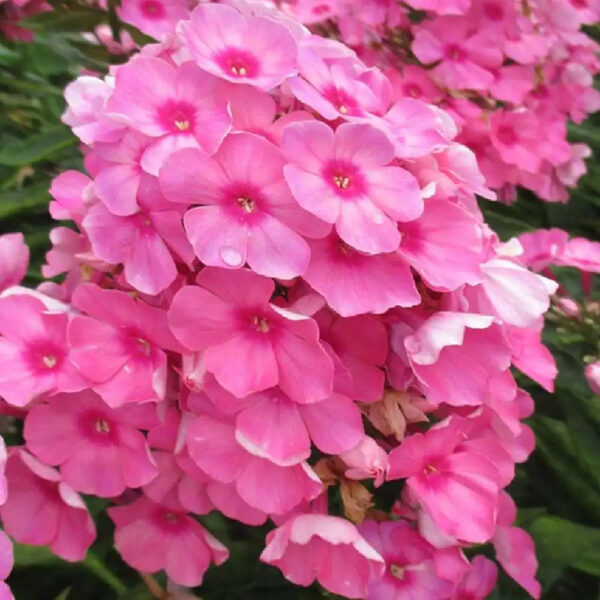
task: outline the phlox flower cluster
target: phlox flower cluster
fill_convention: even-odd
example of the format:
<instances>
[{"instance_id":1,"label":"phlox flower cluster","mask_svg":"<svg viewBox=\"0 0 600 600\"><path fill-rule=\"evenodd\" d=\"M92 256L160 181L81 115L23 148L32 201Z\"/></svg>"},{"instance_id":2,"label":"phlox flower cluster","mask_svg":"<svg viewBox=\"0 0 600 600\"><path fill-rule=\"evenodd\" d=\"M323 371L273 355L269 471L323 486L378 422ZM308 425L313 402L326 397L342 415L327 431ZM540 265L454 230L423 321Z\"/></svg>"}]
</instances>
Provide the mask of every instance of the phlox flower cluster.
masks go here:
<instances>
[{"instance_id":1,"label":"phlox flower cluster","mask_svg":"<svg viewBox=\"0 0 600 600\"><path fill-rule=\"evenodd\" d=\"M282 8L316 32L342 40L356 51L367 64L381 66L389 77L389 85L385 92L395 99L415 98L441 106L453 116L459 131L456 139L474 151L488 185L506 202L514 201L518 185L532 191L541 199L550 202L567 202L569 190L586 170L584 161L591 153L585 144L570 144L567 139L567 121L581 123L587 115L600 109L600 93L593 87L593 76L599 71L598 46L582 29L600 20L600 4L595 0L410 0L404 3L387 0L281 0ZM351 95L355 95L340 74L335 85Z\"/></svg>"},{"instance_id":2,"label":"phlox flower cluster","mask_svg":"<svg viewBox=\"0 0 600 600\"><path fill-rule=\"evenodd\" d=\"M551 391L557 370L539 335L555 282L526 268L518 239L502 244L485 223L474 194L493 200L472 151L458 141L455 123L448 113L415 97L394 97L392 80L341 43L314 35L295 21L261 4L200 4L159 44L149 45L103 79L84 75L68 86L65 119L82 142L87 172L65 171L52 182L51 216L75 224L53 228L44 276L64 276L30 290L18 285L27 265L27 251L19 234L1 240L0 389L4 411L24 420L22 445L9 447L6 462L7 494L0 515L5 532L17 542L47 546L66 560L81 560L96 534L81 494L110 499L115 545L125 562L146 574L164 570L175 585L198 587L208 566L228 559L228 550L202 524L202 516L214 510L249 526L271 525L261 557L298 586L318 582L330 592L349 598L442 600L486 598L496 582L497 563L475 552L474 546L492 544L497 562L536 599L540 595L533 541L515 522L515 506L505 489L535 446L532 431L521 421L533 411L532 399L517 387L511 371L513 365Z\"/></svg>"}]
</instances>

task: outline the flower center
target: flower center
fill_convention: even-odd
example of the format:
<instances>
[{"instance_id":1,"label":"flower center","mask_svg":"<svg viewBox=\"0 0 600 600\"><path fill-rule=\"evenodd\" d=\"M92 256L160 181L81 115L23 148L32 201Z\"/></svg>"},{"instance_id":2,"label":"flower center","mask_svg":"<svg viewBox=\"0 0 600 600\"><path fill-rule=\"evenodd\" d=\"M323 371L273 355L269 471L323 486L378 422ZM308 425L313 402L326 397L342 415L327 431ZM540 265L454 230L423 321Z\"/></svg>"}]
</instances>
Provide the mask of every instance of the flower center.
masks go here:
<instances>
[{"instance_id":1,"label":"flower center","mask_svg":"<svg viewBox=\"0 0 600 600\"><path fill-rule=\"evenodd\" d=\"M150 348L151 350L150 344L147 340L141 337L137 337L139 338L136 338L137 348L140 353L146 356L150 356Z\"/></svg>"},{"instance_id":2,"label":"flower center","mask_svg":"<svg viewBox=\"0 0 600 600\"><path fill-rule=\"evenodd\" d=\"M268 333L271 327L269 322L266 318L256 315L258 316L254 316L252 322L257 332L262 333Z\"/></svg>"},{"instance_id":3,"label":"flower center","mask_svg":"<svg viewBox=\"0 0 600 600\"><path fill-rule=\"evenodd\" d=\"M429 475L437 473L438 471L436 467L430 464L424 468L424 473L427 475Z\"/></svg>"},{"instance_id":4,"label":"flower center","mask_svg":"<svg viewBox=\"0 0 600 600\"><path fill-rule=\"evenodd\" d=\"M229 47L216 54L215 61L224 72L237 78L253 78L257 76L259 72L259 63L255 56L243 48L233 48Z\"/></svg>"},{"instance_id":5,"label":"flower center","mask_svg":"<svg viewBox=\"0 0 600 600\"><path fill-rule=\"evenodd\" d=\"M243 196L239 196L237 199L239 206L248 214L252 213L255 209L255 204L253 200L247 197Z\"/></svg>"},{"instance_id":6,"label":"flower center","mask_svg":"<svg viewBox=\"0 0 600 600\"><path fill-rule=\"evenodd\" d=\"M396 564L391 564L390 567L390 571L393 577L400 580L404 579L405 572L404 568Z\"/></svg>"},{"instance_id":7,"label":"flower center","mask_svg":"<svg viewBox=\"0 0 600 600\"><path fill-rule=\"evenodd\" d=\"M351 178L346 175L342 175L338 174L333 176L333 179L336 186L341 189L348 189L349 186L350 188L351 182Z\"/></svg>"},{"instance_id":8,"label":"flower center","mask_svg":"<svg viewBox=\"0 0 600 600\"><path fill-rule=\"evenodd\" d=\"M141 4L140 8L142 13L147 17L152 18L158 18L164 16L164 9L162 5L158 2L154 0L147 0Z\"/></svg>"},{"instance_id":9,"label":"flower center","mask_svg":"<svg viewBox=\"0 0 600 600\"><path fill-rule=\"evenodd\" d=\"M111 429L110 425L109 424L106 420L102 418L99 418L95 420L94 427L96 431L100 434L106 434L110 433Z\"/></svg>"},{"instance_id":10,"label":"flower center","mask_svg":"<svg viewBox=\"0 0 600 600\"><path fill-rule=\"evenodd\" d=\"M165 512L165 519L170 522L172 523L176 523L178 519L177 515L175 513L171 512L167 512L166 514Z\"/></svg>"},{"instance_id":11,"label":"flower center","mask_svg":"<svg viewBox=\"0 0 600 600\"><path fill-rule=\"evenodd\" d=\"M177 118L174 122L175 127L179 130L181 131L185 131L189 129L190 128L190 124L189 120L177 120Z\"/></svg>"},{"instance_id":12,"label":"flower center","mask_svg":"<svg viewBox=\"0 0 600 600\"><path fill-rule=\"evenodd\" d=\"M50 354L42 356L42 361L45 366L50 369L55 367L57 365L58 359L55 355Z\"/></svg>"},{"instance_id":13,"label":"flower center","mask_svg":"<svg viewBox=\"0 0 600 600\"><path fill-rule=\"evenodd\" d=\"M502 143L506 145L514 145L518 141L518 137L513 127L508 125L504 125L499 127L496 133L498 140Z\"/></svg>"},{"instance_id":14,"label":"flower center","mask_svg":"<svg viewBox=\"0 0 600 600\"><path fill-rule=\"evenodd\" d=\"M464 58L465 54L463 50L457 45L451 43L446 49L445 56L450 60L454 61L458 61Z\"/></svg>"},{"instance_id":15,"label":"flower center","mask_svg":"<svg viewBox=\"0 0 600 600\"><path fill-rule=\"evenodd\" d=\"M413 98L419 98L422 94L421 90L416 84L412 83L405 85L405 94L412 97Z\"/></svg>"}]
</instances>

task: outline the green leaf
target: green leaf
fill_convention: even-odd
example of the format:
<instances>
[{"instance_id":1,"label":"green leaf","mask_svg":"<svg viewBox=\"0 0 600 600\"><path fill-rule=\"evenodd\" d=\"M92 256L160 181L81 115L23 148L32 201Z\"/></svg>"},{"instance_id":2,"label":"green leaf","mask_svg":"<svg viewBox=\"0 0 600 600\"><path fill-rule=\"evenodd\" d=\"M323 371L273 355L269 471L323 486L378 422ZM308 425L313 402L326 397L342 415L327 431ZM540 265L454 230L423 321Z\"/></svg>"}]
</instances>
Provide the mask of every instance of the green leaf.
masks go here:
<instances>
[{"instance_id":1,"label":"green leaf","mask_svg":"<svg viewBox=\"0 0 600 600\"><path fill-rule=\"evenodd\" d=\"M12 166L22 166L29 165L50 158L63 149L76 144L77 140L66 126L56 125L28 138L22 139L13 139L9 141L3 140L2 147L0 150L0 164Z\"/></svg>"},{"instance_id":2,"label":"green leaf","mask_svg":"<svg viewBox=\"0 0 600 600\"><path fill-rule=\"evenodd\" d=\"M29 17L21 22L22 26L28 29L45 33L50 32L72 32L91 31L97 26L105 22L104 13L100 11L82 7L81 9L71 9L67 11L48 11L39 13Z\"/></svg>"},{"instance_id":3,"label":"green leaf","mask_svg":"<svg viewBox=\"0 0 600 600\"><path fill-rule=\"evenodd\" d=\"M21 215L25 213L36 211L47 211L48 202L50 198L48 192L49 181L43 181L39 183L22 189L8 192L0 193L0 220L3 220Z\"/></svg>"},{"instance_id":4,"label":"green leaf","mask_svg":"<svg viewBox=\"0 0 600 600\"><path fill-rule=\"evenodd\" d=\"M555 516L543 516L536 520L530 525L529 530L535 542L540 564L539 577L544 587L550 586L561 574L568 567L574 567L595 576L600 576L600 529L583 526Z\"/></svg>"},{"instance_id":5,"label":"green leaf","mask_svg":"<svg viewBox=\"0 0 600 600\"><path fill-rule=\"evenodd\" d=\"M56 597L55 600L67 600L69 596L71 590L70 586L69 588L67 588Z\"/></svg>"}]
</instances>

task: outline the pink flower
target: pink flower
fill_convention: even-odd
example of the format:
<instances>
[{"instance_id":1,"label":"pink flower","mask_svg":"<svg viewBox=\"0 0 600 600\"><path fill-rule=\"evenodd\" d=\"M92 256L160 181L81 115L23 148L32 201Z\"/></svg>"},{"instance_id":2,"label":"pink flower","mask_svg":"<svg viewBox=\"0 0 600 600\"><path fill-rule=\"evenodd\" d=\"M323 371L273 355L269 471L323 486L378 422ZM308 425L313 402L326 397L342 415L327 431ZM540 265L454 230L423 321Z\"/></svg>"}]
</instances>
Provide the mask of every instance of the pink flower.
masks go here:
<instances>
[{"instance_id":1,"label":"pink flower","mask_svg":"<svg viewBox=\"0 0 600 600\"><path fill-rule=\"evenodd\" d=\"M179 26L179 33L188 45L192 57L201 68L217 76L234 83L247 84L268 90L280 84L285 79L296 74L297 45L292 35L286 26L272 19L262 16L245 16L230 6L223 4L206 4L198 6L192 11L191 20L183 23Z\"/></svg>"},{"instance_id":2,"label":"pink flower","mask_svg":"<svg viewBox=\"0 0 600 600\"><path fill-rule=\"evenodd\" d=\"M14 597L8 586L5 582L13 568L14 562L13 546L9 537L2 531L0 531L0 600L14 600Z\"/></svg>"},{"instance_id":3,"label":"pink flower","mask_svg":"<svg viewBox=\"0 0 600 600\"><path fill-rule=\"evenodd\" d=\"M124 292L113 290L105 290L92 283L78 286L73 295L73 305L90 316L79 315L73 318L69 328L69 341L72 347L73 360L91 380L95 391L100 394L109 406L116 407L129 403L151 401L157 401L165 397L167 370L165 350L181 350L180 346L169 331L165 311L148 305Z\"/></svg>"},{"instance_id":4,"label":"pink flower","mask_svg":"<svg viewBox=\"0 0 600 600\"><path fill-rule=\"evenodd\" d=\"M412 334L404 338L404 345L414 373L425 386L428 401L435 404L446 403L454 406L482 404L488 398L491 380L510 366L510 350L502 334L501 327L493 322L493 318L476 314L443 312L436 312ZM456 375L464 372L469 374L465 377Z\"/></svg>"},{"instance_id":5,"label":"pink flower","mask_svg":"<svg viewBox=\"0 0 600 600\"><path fill-rule=\"evenodd\" d=\"M29 250L25 242L23 234L19 233L8 234L0 235L0 292L7 288L20 283L25 276L29 262Z\"/></svg>"},{"instance_id":6,"label":"pink flower","mask_svg":"<svg viewBox=\"0 0 600 600\"><path fill-rule=\"evenodd\" d=\"M498 525L492 541L496 552L496 557L506 572L536 600L541 596L541 584L535 579L538 563L535 554L534 542L529 534L521 528L512 526L516 516L516 507L513 501L507 493L503 492L500 497L500 505L498 517Z\"/></svg>"},{"instance_id":7,"label":"pink flower","mask_svg":"<svg viewBox=\"0 0 600 600\"><path fill-rule=\"evenodd\" d=\"M317 291L324 296L331 308L345 317L368 313L378 314L396 306L407 307L418 304L420 299L408 264L395 253L371 255L358 251L346 243L333 233L323 240L310 240L311 258L304 279Z\"/></svg>"},{"instance_id":8,"label":"pink flower","mask_svg":"<svg viewBox=\"0 0 600 600\"><path fill-rule=\"evenodd\" d=\"M113 78L108 76L105 80L87 75L79 77L65 87L65 98L68 106L62 117L62 121L71 127L75 135L85 144L91 144L97 142L110 142L118 140L121 136L124 129L124 125L104 116L103 111L106 101L113 91Z\"/></svg>"},{"instance_id":9,"label":"pink flower","mask_svg":"<svg viewBox=\"0 0 600 600\"><path fill-rule=\"evenodd\" d=\"M68 485L62 481L58 472L40 462L24 450L17 448L12 448L7 465L7 475L9 483L9 496L5 504L0 507L0 515L6 533L19 543L38 546L48 546L55 554L68 561L82 561L96 536L94 524L81 497Z\"/></svg>"},{"instance_id":10,"label":"pink flower","mask_svg":"<svg viewBox=\"0 0 600 600\"><path fill-rule=\"evenodd\" d=\"M336 454L352 449L363 438L364 434L360 411L350 399L340 394L334 394L329 398L312 404L297 404L275 389L271 391L262 392L246 399L249 405L236 416L236 440L251 454L265 458L280 466L289 466L308 459L311 453L311 439L323 453Z\"/></svg>"},{"instance_id":11,"label":"pink flower","mask_svg":"<svg viewBox=\"0 0 600 600\"><path fill-rule=\"evenodd\" d=\"M480 225L472 215L458 205L448 201L428 201L425 205L425 211L419 219L400 225L401 239L398 254L423 277L430 287L436 290L445 291L454 290L465 283L474 284L479 283L482 278L480 265L482 258L482 235Z\"/></svg>"},{"instance_id":12,"label":"pink flower","mask_svg":"<svg viewBox=\"0 0 600 600\"><path fill-rule=\"evenodd\" d=\"M323 491L321 482L309 466L303 462L284 467L249 453L236 439L236 432L233 423L224 417L199 416L188 426L187 443L191 458L201 470L217 481L226 484L234 484L236 490L242 500L251 507L267 513L283 514L293 509L304 500L311 500Z\"/></svg>"},{"instance_id":13,"label":"pink flower","mask_svg":"<svg viewBox=\"0 0 600 600\"><path fill-rule=\"evenodd\" d=\"M515 263L502 257L495 257L481 265L483 280L479 285L465 289L464 294L472 311L497 316L507 324L519 327L531 327L535 325L540 317L548 310L550 302L550 295L556 291L558 283L534 273Z\"/></svg>"},{"instance_id":14,"label":"pink flower","mask_svg":"<svg viewBox=\"0 0 600 600\"><path fill-rule=\"evenodd\" d=\"M176 294L169 312L170 328L179 341L192 351L204 351L204 367L212 373L223 387L239 397L277 385L295 401L306 403L321 401L332 394L333 363L319 342L319 326L311 319L276 307L268 302L274 290L273 282L246 270L231 271L207 267L197 277L198 286L186 286Z\"/></svg>"},{"instance_id":15,"label":"pink flower","mask_svg":"<svg viewBox=\"0 0 600 600\"><path fill-rule=\"evenodd\" d=\"M105 113L155 140L146 150L141 158L141 164L144 170L156 176L165 158L176 150L187 147L201 147L209 152L214 152L229 130L231 119L225 103L216 99L215 89L217 81L189 61L177 67L164 60L149 56L141 56L117 69L114 92L106 102Z\"/></svg>"},{"instance_id":16,"label":"pink flower","mask_svg":"<svg viewBox=\"0 0 600 600\"><path fill-rule=\"evenodd\" d=\"M387 453L370 436L364 436L361 442L353 448L339 455L348 468L345 472L345 476L350 479L360 480L365 479L373 479L375 488L381 486L387 476L389 467Z\"/></svg>"},{"instance_id":17,"label":"pink flower","mask_svg":"<svg viewBox=\"0 0 600 600\"><path fill-rule=\"evenodd\" d=\"M461 428L452 423L433 429L424 434L416 433L407 438L389 454L389 480L406 478L406 485L411 496L433 520L436 526L445 534L468 542L483 543L491 538L495 527L500 478L499 471L486 453L459 447L464 440Z\"/></svg>"},{"instance_id":18,"label":"pink flower","mask_svg":"<svg viewBox=\"0 0 600 600\"><path fill-rule=\"evenodd\" d=\"M157 468L151 458L144 435L139 430L140 426L147 429L155 422L156 414L151 405L110 410L94 392L83 392L78 394L64 394L56 396L46 403L36 405L27 416L24 434L28 449L47 464L60 465L64 481L80 492L105 497L119 496L127 487L135 488L146 484L157 475Z\"/></svg>"},{"instance_id":19,"label":"pink flower","mask_svg":"<svg viewBox=\"0 0 600 600\"><path fill-rule=\"evenodd\" d=\"M0 394L6 401L15 406L24 406L43 393L71 392L81 390L87 386L87 380L80 374L72 360L72 355L67 342L67 325L70 317L64 312L50 312L41 300L30 295L15 294L0 299L0 350L0 355L3 367L0 373Z\"/></svg>"},{"instance_id":20,"label":"pink flower","mask_svg":"<svg viewBox=\"0 0 600 600\"><path fill-rule=\"evenodd\" d=\"M184 221L187 233L197 255L204 264L228 268L241 268L247 261L252 270L262 275L287 279L304 274L310 255L309 247L299 233L318 236L327 233L327 227L297 206L283 178L284 159L277 148L260 136L247 133L236 133L228 136L212 158L200 150L190 149L175 153L166 163L160 173L161 187L167 198L174 202L206 205L187 211Z\"/></svg>"},{"instance_id":21,"label":"pink flower","mask_svg":"<svg viewBox=\"0 0 600 600\"><path fill-rule=\"evenodd\" d=\"M211 563L218 565L226 561L229 555L229 551L194 519L183 511L175 511L154 503L144 496L142 496L131 504L109 508L108 513L115 524L115 546L125 562L135 569L148 573L154 573L163 569L174 582L191 587L199 586L202 582L203 575Z\"/></svg>"},{"instance_id":22,"label":"pink flower","mask_svg":"<svg viewBox=\"0 0 600 600\"><path fill-rule=\"evenodd\" d=\"M153 501L164 506L178 510L182 508L195 514L205 514L211 511L214 507L207 493L206 484L211 480L197 468L186 452L175 455L167 451L153 451L152 457L158 469L158 475L143 488L145 494Z\"/></svg>"},{"instance_id":23,"label":"pink flower","mask_svg":"<svg viewBox=\"0 0 600 600\"><path fill-rule=\"evenodd\" d=\"M65 171L57 177L53 179L50 189L50 193L54 200L50 202L49 211L53 219L58 220L65 220L70 219L79 225L84 217L87 208L87 204L94 199L93 194L92 180L87 176L77 171Z\"/></svg>"},{"instance_id":24,"label":"pink flower","mask_svg":"<svg viewBox=\"0 0 600 600\"><path fill-rule=\"evenodd\" d=\"M355 400L362 402L374 402L380 399L384 392L385 377L382 369L388 354L388 333L383 323L375 317L364 315L346 319L340 318L334 319L328 327L323 317L320 321L323 338L331 347L352 379L351 386L339 390Z\"/></svg>"},{"instance_id":25,"label":"pink flower","mask_svg":"<svg viewBox=\"0 0 600 600\"><path fill-rule=\"evenodd\" d=\"M305 48L300 57L300 75L289 80L289 87L294 96L301 102L312 108L324 118L330 120L351 117L365 117L372 113L382 113L382 100L377 97L377 93L370 87L369 82L357 77L357 71L368 73L356 60L350 59L329 64L316 53Z\"/></svg>"},{"instance_id":26,"label":"pink flower","mask_svg":"<svg viewBox=\"0 0 600 600\"><path fill-rule=\"evenodd\" d=\"M566 231L556 228L550 229L540 229L530 233L521 234L518 239L523 249L523 254L519 257L527 267L537 272L543 271L548 266L556 263L563 254L568 240L568 234Z\"/></svg>"},{"instance_id":27,"label":"pink flower","mask_svg":"<svg viewBox=\"0 0 600 600\"><path fill-rule=\"evenodd\" d=\"M496 584L497 578L497 566L490 560L481 555L476 555L471 563L469 570L464 574L451 598L454 600L485 600L492 591Z\"/></svg>"},{"instance_id":28,"label":"pink flower","mask_svg":"<svg viewBox=\"0 0 600 600\"><path fill-rule=\"evenodd\" d=\"M559 258L559 264L574 267L587 272L596 273L600 273L600 242L595 242L582 238L573 238L567 242L565 250Z\"/></svg>"},{"instance_id":29,"label":"pink flower","mask_svg":"<svg viewBox=\"0 0 600 600\"><path fill-rule=\"evenodd\" d=\"M597 361L586 366L585 371L585 376L589 386L593 393L600 396L600 361Z\"/></svg>"},{"instance_id":30,"label":"pink flower","mask_svg":"<svg viewBox=\"0 0 600 600\"><path fill-rule=\"evenodd\" d=\"M282 150L290 162L284 168L284 174L295 198L302 207L328 223L335 223L337 232L342 240L357 250L372 254L395 251L400 241L396 221L412 221L423 213L423 205L418 184L411 174L399 167L389 165L394 159L394 147L384 134L370 125L349 123L340 125L334 133L324 122L312 121L292 124L284 131L281 143Z\"/></svg>"},{"instance_id":31,"label":"pink flower","mask_svg":"<svg viewBox=\"0 0 600 600\"><path fill-rule=\"evenodd\" d=\"M134 288L145 294L156 295L172 284L177 275L176 260L190 263L193 256L182 225L180 214L170 206L151 204L147 209L128 216L115 216L102 203L98 203L88 211L83 221L83 228L89 239L94 255L110 264L122 264L126 282Z\"/></svg>"},{"instance_id":32,"label":"pink flower","mask_svg":"<svg viewBox=\"0 0 600 600\"><path fill-rule=\"evenodd\" d=\"M483 31L473 34L470 30L468 20L460 17L443 17L416 29L412 50L421 62L427 64L440 61L432 70L432 74L441 85L457 89L487 90L494 80L491 69L501 66L503 57L501 51L487 32Z\"/></svg>"},{"instance_id":33,"label":"pink flower","mask_svg":"<svg viewBox=\"0 0 600 600\"><path fill-rule=\"evenodd\" d=\"M135 26L145 33L158 39L173 31L177 22L189 16L188 4L187 0L123 0L120 6L117 10L118 15L124 22L129 23Z\"/></svg>"},{"instance_id":34,"label":"pink flower","mask_svg":"<svg viewBox=\"0 0 600 600\"><path fill-rule=\"evenodd\" d=\"M435 549L406 521L393 521L378 523L374 521L365 521L358 530L368 542L385 560L386 568L382 577L371 582L368 588L367 600L395 600L399 598L407 600L437 600L448 597L453 587L451 582L440 577L436 572L434 559Z\"/></svg>"},{"instance_id":35,"label":"pink flower","mask_svg":"<svg viewBox=\"0 0 600 600\"><path fill-rule=\"evenodd\" d=\"M267 546L261 555L260 560L279 568L288 579L297 585L308 586L316 580L326 589L332 593L349 598L362 598L366 596L369 583L381 576L384 569L383 559L363 538L355 527L350 522L335 516L313 514L302 514L292 518L267 535Z\"/></svg>"}]
</instances>

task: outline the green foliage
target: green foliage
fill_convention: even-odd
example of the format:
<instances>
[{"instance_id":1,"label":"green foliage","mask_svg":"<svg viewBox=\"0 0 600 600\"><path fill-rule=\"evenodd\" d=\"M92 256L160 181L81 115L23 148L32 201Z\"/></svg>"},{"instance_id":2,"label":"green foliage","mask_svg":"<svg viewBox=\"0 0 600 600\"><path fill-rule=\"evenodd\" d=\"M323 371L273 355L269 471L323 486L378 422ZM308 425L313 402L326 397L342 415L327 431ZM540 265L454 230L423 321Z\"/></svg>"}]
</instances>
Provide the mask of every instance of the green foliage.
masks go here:
<instances>
[{"instance_id":1,"label":"green foliage","mask_svg":"<svg viewBox=\"0 0 600 600\"><path fill-rule=\"evenodd\" d=\"M549 394L523 376L519 382L535 397L536 415L529 421L537 436L537 450L529 462L519 468L510 491L520 508L519 521L535 538L545 600L600 599L600 398L592 396L583 376L583 357L600 354L600 332L583 322L573 323L553 313L544 338L556 357L560 371L555 395ZM28 44L0 44L0 232L23 231L32 250L32 265L27 279L30 284L38 283L51 224L47 213L49 180L65 169L82 167L76 140L59 121L64 108L62 88L78 74L79 66L105 73L109 64L127 58L109 55L103 46L84 40L78 32L92 30L101 23L109 24L117 36L125 29L140 43L149 39L131 27L116 22L113 2L108 1L108 12L75 0L50 0L56 10L32 16L26 24L37 33L35 42ZM122 563L111 544L112 524L100 510L106 505L99 499L87 499L101 534L83 563L66 563L44 549L16 546L16 567L10 581L18 600L147 600L152 596L137 574ZM257 561L267 529L252 529L232 523L214 513L203 519L207 527L230 548L232 560L208 573L199 594L203 600L316 600L334 597L315 586L307 589L293 587L274 569ZM524 192L513 206L483 201L481 206L489 223L503 239L542 227L562 227L572 234L600 240L600 163L590 159L589 171L567 205L544 203ZM600 116L570 129L573 141L584 141L600 154ZM504 575L493 595L493 600L522 600L528 596ZM572 296L583 301L577 274L571 270L555 271Z\"/></svg>"}]
</instances>

